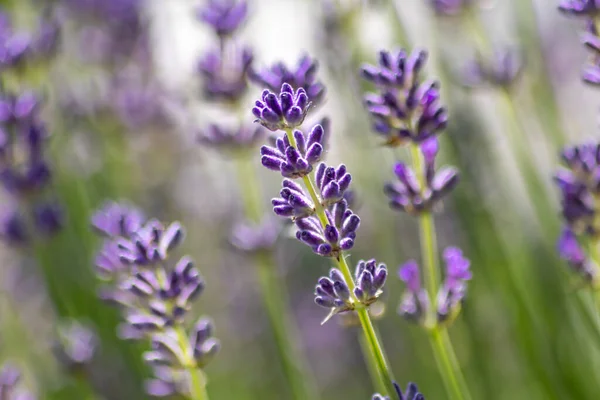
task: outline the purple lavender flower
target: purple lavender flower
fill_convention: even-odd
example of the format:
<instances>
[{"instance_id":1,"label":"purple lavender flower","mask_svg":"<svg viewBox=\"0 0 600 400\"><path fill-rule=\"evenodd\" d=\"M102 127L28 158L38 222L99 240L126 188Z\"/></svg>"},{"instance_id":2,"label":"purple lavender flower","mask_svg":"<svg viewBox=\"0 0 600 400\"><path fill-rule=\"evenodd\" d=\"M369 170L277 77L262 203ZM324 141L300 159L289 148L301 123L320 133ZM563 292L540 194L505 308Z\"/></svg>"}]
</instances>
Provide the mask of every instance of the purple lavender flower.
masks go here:
<instances>
[{"instance_id":1,"label":"purple lavender flower","mask_svg":"<svg viewBox=\"0 0 600 400\"><path fill-rule=\"evenodd\" d=\"M287 135L277 138L274 147L268 146L261 147L261 161L263 165L269 169L281 172L282 176L293 179L305 176L313 170L313 166L322 159L323 151L323 142L325 138L325 131L321 125L315 125L308 135L299 130L294 130L293 135L295 142L295 146L291 145Z\"/></svg>"},{"instance_id":2,"label":"purple lavender flower","mask_svg":"<svg viewBox=\"0 0 600 400\"><path fill-rule=\"evenodd\" d=\"M400 315L410 320L417 321L422 321L427 314L430 306L429 299L425 290L421 284L419 267L415 260L411 260L401 266L398 272L399 277L406 285L406 290L402 298L398 311Z\"/></svg>"},{"instance_id":3,"label":"purple lavender flower","mask_svg":"<svg viewBox=\"0 0 600 400\"><path fill-rule=\"evenodd\" d=\"M361 71L362 77L367 81L377 85L377 93L370 93L365 96L365 104L374 121L373 129L385 139L385 145L394 147L412 142L420 143L438 134L447 125L447 111L439 105L439 83L431 81L421 82L420 73L424 66L427 58L427 53L423 50L416 50L409 56L403 49L394 53L380 51L378 66L364 65Z\"/></svg>"},{"instance_id":4,"label":"purple lavender flower","mask_svg":"<svg viewBox=\"0 0 600 400\"><path fill-rule=\"evenodd\" d=\"M200 20L210 25L217 35L221 37L229 36L237 30L244 22L247 16L248 11L247 2L243 0L239 1L235 0L208 0L205 6L198 8L197 15Z\"/></svg>"},{"instance_id":5,"label":"purple lavender flower","mask_svg":"<svg viewBox=\"0 0 600 400\"><path fill-rule=\"evenodd\" d=\"M120 236L126 237L130 237L141 228L145 220L141 210L124 203L110 202L106 202L103 206L94 213L91 220L92 226L100 233L107 237L112 238Z\"/></svg>"},{"instance_id":6,"label":"purple lavender flower","mask_svg":"<svg viewBox=\"0 0 600 400\"><path fill-rule=\"evenodd\" d=\"M397 397L394 397L394 399L403 400L425 400L425 397L420 393L418 391L417 385L411 382L408 385L405 393L403 394L398 384L394 381L394 386L396 390ZM374 394L371 400L391 400L391 398L387 396L383 396L379 394Z\"/></svg>"},{"instance_id":7,"label":"purple lavender flower","mask_svg":"<svg viewBox=\"0 0 600 400\"><path fill-rule=\"evenodd\" d=\"M280 89L283 84L287 83L295 89L303 88L306 92L309 101L316 107L320 105L324 99L326 91L324 86L321 82L316 80L316 76L318 69L318 62L314 59L307 55L303 55L299 60L294 68L290 68L282 62L278 62L271 66L260 71L257 71L251 68L249 72L249 78L257 84L267 88L272 91L276 91Z\"/></svg>"},{"instance_id":8,"label":"purple lavender flower","mask_svg":"<svg viewBox=\"0 0 600 400\"><path fill-rule=\"evenodd\" d=\"M198 63L197 70L200 75L203 79L203 89L204 95L208 100L215 101L221 100L234 103L244 96L248 88L247 75L253 60L253 54L250 48L244 47L237 48L234 45L232 49L228 49L226 58L222 50L218 49L207 52Z\"/></svg>"},{"instance_id":9,"label":"purple lavender flower","mask_svg":"<svg viewBox=\"0 0 600 400\"><path fill-rule=\"evenodd\" d=\"M254 149L265 136L265 131L263 127L257 126L242 125L235 128L229 128L221 125L211 124L204 130L199 133L196 140L201 144L215 149L219 151L232 152L240 151L250 149Z\"/></svg>"},{"instance_id":10,"label":"purple lavender flower","mask_svg":"<svg viewBox=\"0 0 600 400\"><path fill-rule=\"evenodd\" d=\"M98 342L97 338L93 331L88 327L76 321L64 321L59 325L58 332L58 342L55 348L55 352L59 361L69 370L73 370L80 369L91 362L97 348Z\"/></svg>"},{"instance_id":11,"label":"purple lavender flower","mask_svg":"<svg viewBox=\"0 0 600 400\"><path fill-rule=\"evenodd\" d=\"M104 209L93 217L93 223L102 234L109 237L95 261L102 278L112 279L113 286L107 298L122 307L125 323L119 331L127 338L150 339L153 349L145 354L146 361L154 367L155 377L146 384L148 393L155 396L165 396L175 393L186 394L190 392L191 379L189 374L202 372L196 370L203 367L217 351L219 347L218 341L212 337L210 324L203 320L199 321L187 340L182 341L183 323L192 303L203 291L205 284L192 260L185 255L171 266L172 253L184 238L183 227L176 221L166 227L154 218L142 223L141 213L133 208L110 202Z\"/></svg>"},{"instance_id":12,"label":"purple lavender flower","mask_svg":"<svg viewBox=\"0 0 600 400\"><path fill-rule=\"evenodd\" d=\"M344 164L340 164L337 168L331 167L327 167L325 163L321 163L318 167L315 176L316 183L321 195L322 205L326 207L340 202L344 197L346 191L347 191L352 180L352 176L348 173Z\"/></svg>"},{"instance_id":13,"label":"purple lavender flower","mask_svg":"<svg viewBox=\"0 0 600 400\"><path fill-rule=\"evenodd\" d=\"M597 16L600 11L600 1L596 0L561 0L558 9L562 12L568 15L591 17Z\"/></svg>"},{"instance_id":14,"label":"purple lavender flower","mask_svg":"<svg viewBox=\"0 0 600 400\"><path fill-rule=\"evenodd\" d=\"M315 303L320 306L325 308L330 309L330 314L322 323L326 322L331 316L348 311L354 310L355 306L351 297L351 293L340 270L332 268L329 273L329 277L323 277L319 278L318 283L315 289Z\"/></svg>"},{"instance_id":15,"label":"purple lavender flower","mask_svg":"<svg viewBox=\"0 0 600 400\"><path fill-rule=\"evenodd\" d=\"M0 212L0 238L11 245L23 245L28 242L29 238L26 222L24 216L20 213L15 205L5 205Z\"/></svg>"},{"instance_id":16,"label":"purple lavender flower","mask_svg":"<svg viewBox=\"0 0 600 400\"><path fill-rule=\"evenodd\" d=\"M267 251L272 249L281 231L281 227L280 223L272 218L266 217L258 224L252 223L248 221L236 224L230 237L230 243L238 250L246 252L254 252Z\"/></svg>"},{"instance_id":17,"label":"purple lavender flower","mask_svg":"<svg viewBox=\"0 0 600 400\"><path fill-rule=\"evenodd\" d=\"M276 215L284 217L290 217L294 219L301 219L312 215L315 211L315 206L305 193L303 188L298 184L288 179L283 179L283 188L280 192L281 197L272 199L273 210Z\"/></svg>"},{"instance_id":18,"label":"purple lavender flower","mask_svg":"<svg viewBox=\"0 0 600 400\"><path fill-rule=\"evenodd\" d=\"M367 261L361 260L358 262L355 272L355 281L357 284L354 290L354 295L359 301L365 305L369 305L375 302L383 292L383 287L387 277L387 267L384 263L377 264L375 258Z\"/></svg>"},{"instance_id":19,"label":"purple lavender flower","mask_svg":"<svg viewBox=\"0 0 600 400\"><path fill-rule=\"evenodd\" d=\"M450 321L453 316L457 315L459 308L466 294L466 282L472 278L472 274L470 270L470 261L464 257L460 249L453 247L449 247L445 249L443 256L445 262L446 272L445 280L442 285L437 296L437 316L440 323Z\"/></svg>"},{"instance_id":20,"label":"purple lavender flower","mask_svg":"<svg viewBox=\"0 0 600 400\"><path fill-rule=\"evenodd\" d=\"M558 240L557 249L561 258L568 262L570 267L587 282L595 283L598 274L596 265L591 263L587 255L578 242L576 235L570 230L570 229L565 228Z\"/></svg>"},{"instance_id":21,"label":"purple lavender flower","mask_svg":"<svg viewBox=\"0 0 600 400\"><path fill-rule=\"evenodd\" d=\"M304 89L300 88L295 91L289 84L284 83L281 88L280 94L276 95L268 90L264 90L262 94L261 99L256 101L252 112L260 124L273 131L298 128L302 123L311 105Z\"/></svg>"},{"instance_id":22,"label":"purple lavender flower","mask_svg":"<svg viewBox=\"0 0 600 400\"><path fill-rule=\"evenodd\" d=\"M21 380L21 374L18 368L14 365L10 363L5 363L0 371L0 399L5 400L34 400L37 398L25 390L18 388L19 381Z\"/></svg>"},{"instance_id":23,"label":"purple lavender flower","mask_svg":"<svg viewBox=\"0 0 600 400\"><path fill-rule=\"evenodd\" d=\"M453 167L444 167L435 172L435 159L438 152L438 143L436 138L430 138L420 145L421 151L424 156L425 163L423 164L424 171L418 171L419 174L424 174L426 178L423 186L417 177L416 173L404 163L397 163L394 168L394 172L399 181L386 184L384 188L384 192L390 199L390 206L395 209L406 212L410 214L417 214L434 209L437 203L453 189L458 182L458 171Z\"/></svg>"},{"instance_id":24,"label":"purple lavender flower","mask_svg":"<svg viewBox=\"0 0 600 400\"><path fill-rule=\"evenodd\" d=\"M341 200L335 204L326 213L328 219L328 223L324 228L316 216L305 217L296 219L296 224L297 230L296 235L297 239L311 247L315 253L321 256L337 258L340 257L341 252L350 250L354 245L357 231L360 225L360 218L350 210L345 200Z\"/></svg>"},{"instance_id":25,"label":"purple lavender flower","mask_svg":"<svg viewBox=\"0 0 600 400\"><path fill-rule=\"evenodd\" d=\"M478 55L473 61L469 63L466 69L463 80L466 85L471 86L476 86L486 84L505 87L510 87L518 78L523 69L523 63L517 52L513 49L495 49L492 60L484 60L482 56Z\"/></svg>"}]
</instances>

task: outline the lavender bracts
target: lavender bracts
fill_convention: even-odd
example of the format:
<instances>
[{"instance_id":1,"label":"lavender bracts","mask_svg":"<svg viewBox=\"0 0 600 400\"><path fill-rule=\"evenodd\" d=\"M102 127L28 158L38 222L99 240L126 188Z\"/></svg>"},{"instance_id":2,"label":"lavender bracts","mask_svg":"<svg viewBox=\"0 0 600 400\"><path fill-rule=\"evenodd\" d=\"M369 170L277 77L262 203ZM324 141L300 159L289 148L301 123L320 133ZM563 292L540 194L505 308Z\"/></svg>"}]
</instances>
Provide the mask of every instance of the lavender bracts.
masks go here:
<instances>
[{"instance_id":1,"label":"lavender bracts","mask_svg":"<svg viewBox=\"0 0 600 400\"><path fill-rule=\"evenodd\" d=\"M398 384L394 381L394 386L396 390L397 397L394 397L394 399L401 400L425 400L425 397L418 390L417 385L411 382L407 386L406 392L403 393ZM379 394L374 394L371 400L391 400L392 398L388 396L383 396Z\"/></svg>"},{"instance_id":2,"label":"lavender bracts","mask_svg":"<svg viewBox=\"0 0 600 400\"><path fill-rule=\"evenodd\" d=\"M184 238L184 230L177 221L166 227L156 220L145 220L139 210L121 204L109 203L92 217L93 225L107 238L96 260L100 277L112 281L112 287L103 295L123 308L125 323L121 330L122 334L129 338L149 338L153 349L145 354L145 360L155 368L156 378L150 381L147 388L150 395L165 396L175 393L187 394L195 390L192 378L218 351L219 342L211 336L212 326L208 320L200 319L190 334L186 336L183 326L192 303L204 290L204 282L192 260L187 255L170 264L172 253Z\"/></svg>"},{"instance_id":3,"label":"lavender bracts","mask_svg":"<svg viewBox=\"0 0 600 400\"><path fill-rule=\"evenodd\" d=\"M564 149L561 156L566 168L562 168L555 174L555 181L560 191L562 214L565 222L565 226L557 245L560 256L567 261L573 270L587 283L593 285L597 285L598 267L598 247L597 240L600 230L597 219L597 198L600 194L599 190L598 171L600 171L600 144L589 143ZM589 253L583 250L582 243L590 242Z\"/></svg>"}]
</instances>

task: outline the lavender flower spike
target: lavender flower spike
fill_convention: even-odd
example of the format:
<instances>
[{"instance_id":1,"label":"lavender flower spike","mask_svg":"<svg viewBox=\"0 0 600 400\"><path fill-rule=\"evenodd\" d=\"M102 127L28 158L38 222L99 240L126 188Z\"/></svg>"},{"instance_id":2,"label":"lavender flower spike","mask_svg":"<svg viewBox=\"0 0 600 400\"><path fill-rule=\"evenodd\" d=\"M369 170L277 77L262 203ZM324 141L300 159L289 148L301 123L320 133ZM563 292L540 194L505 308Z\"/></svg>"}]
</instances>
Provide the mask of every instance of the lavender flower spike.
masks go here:
<instances>
[{"instance_id":1,"label":"lavender flower spike","mask_svg":"<svg viewBox=\"0 0 600 400\"><path fill-rule=\"evenodd\" d=\"M421 284L419 267L415 260L411 260L402 265L399 269L398 273L399 277L406 285L406 290L402 298L398 311L400 315L410 320L415 321L423 322L427 314L430 307L429 297Z\"/></svg>"},{"instance_id":2,"label":"lavender flower spike","mask_svg":"<svg viewBox=\"0 0 600 400\"><path fill-rule=\"evenodd\" d=\"M582 277L584 281L596 286L598 279L598 265L592 264L585 252L578 242L575 233L568 228L564 228L557 244L558 252L561 258L567 261L572 270Z\"/></svg>"},{"instance_id":3,"label":"lavender flower spike","mask_svg":"<svg viewBox=\"0 0 600 400\"><path fill-rule=\"evenodd\" d=\"M355 273L355 281L357 285L354 289L354 295L361 303L367 306L375 302L380 297L383 292L383 287L387 277L387 268L385 264L377 264L375 258L367 261L361 260L358 262Z\"/></svg>"},{"instance_id":4,"label":"lavender flower spike","mask_svg":"<svg viewBox=\"0 0 600 400\"><path fill-rule=\"evenodd\" d=\"M236 47L231 50L231 55L225 60L219 49L213 50L205 53L198 63L197 68L198 73L203 79L203 91L207 100L218 101L222 100L234 103L242 98L248 89L247 74L253 60L253 54L250 48L244 47L238 48Z\"/></svg>"},{"instance_id":5,"label":"lavender flower spike","mask_svg":"<svg viewBox=\"0 0 600 400\"><path fill-rule=\"evenodd\" d=\"M321 160L324 150L324 145L325 135L323 127L317 123L306 136L301 130L296 130L292 133L295 140L295 146L291 145L287 136L278 137L275 141L275 147L263 146L261 149L261 161L264 166L269 169L281 172L282 176L293 179L302 177L312 172L314 165Z\"/></svg>"},{"instance_id":6,"label":"lavender flower spike","mask_svg":"<svg viewBox=\"0 0 600 400\"><path fill-rule=\"evenodd\" d=\"M256 101L255 106L252 110L257 122L272 131L291 129L298 127L302 124L311 105L304 89L300 88L295 91L289 84L283 83L279 96L267 90L263 91L261 99Z\"/></svg>"},{"instance_id":7,"label":"lavender flower spike","mask_svg":"<svg viewBox=\"0 0 600 400\"><path fill-rule=\"evenodd\" d=\"M380 52L378 65L364 65L361 71L362 77L367 81L376 85L378 92L366 94L365 99L366 107L372 117L374 130L385 139L384 145L394 147L414 142L419 143L437 135L447 124L447 110L439 105L439 83L432 81L421 81L420 74L427 59L427 53L422 50L416 50L409 56L403 49L393 53L385 51Z\"/></svg>"},{"instance_id":8,"label":"lavender flower spike","mask_svg":"<svg viewBox=\"0 0 600 400\"><path fill-rule=\"evenodd\" d=\"M403 394L398 384L394 381L394 386L396 390L397 397L393 397L393 399L402 400L425 400L425 397L420 393L418 391L417 385L411 382L408 384L406 392ZM391 398L387 396L383 396L379 394L374 394L371 400L391 400Z\"/></svg>"},{"instance_id":9,"label":"lavender flower spike","mask_svg":"<svg viewBox=\"0 0 600 400\"><path fill-rule=\"evenodd\" d=\"M337 314L349 311L354 310L355 306L351 298L351 294L347 284L341 271L335 268L332 268L329 273L329 277L320 277L315 290L315 303L320 306L331 310L328 316L322 321L322 325L326 322L333 316Z\"/></svg>"},{"instance_id":10,"label":"lavender flower spike","mask_svg":"<svg viewBox=\"0 0 600 400\"><path fill-rule=\"evenodd\" d=\"M228 36L235 32L242 24L246 18L248 11L247 2L243 0L238 2L237 0L208 0L207 5L198 9L197 14L198 18L212 27L218 36L223 37Z\"/></svg>"},{"instance_id":11,"label":"lavender flower spike","mask_svg":"<svg viewBox=\"0 0 600 400\"><path fill-rule=\"evenodd\" d=\"M461 303L466 295L466 282L472 278L472 274L470 270L470 261L464 257L460 249L454 247L450 247L445 249L443 256L446 268L446 276L437 296L437 314L439 323L449 323L458 314Z\"/></svg>"}]
</instances>

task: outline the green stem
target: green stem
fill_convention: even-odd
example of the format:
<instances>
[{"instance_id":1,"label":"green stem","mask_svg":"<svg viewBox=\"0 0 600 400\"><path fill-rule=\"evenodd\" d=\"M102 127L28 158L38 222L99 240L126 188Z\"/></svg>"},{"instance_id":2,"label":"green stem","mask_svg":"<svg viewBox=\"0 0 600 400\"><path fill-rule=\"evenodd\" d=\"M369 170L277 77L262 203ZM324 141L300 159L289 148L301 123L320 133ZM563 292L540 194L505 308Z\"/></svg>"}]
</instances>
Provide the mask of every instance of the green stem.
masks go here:
<instances>
[{"instance_id":1,"label":"green stem","mask_svg":"<svg viewBox=\"0 0 600 400\"><path fill-rule=\"evenodd\" d=\"M206 380L202 371L198 366L190 352L190 348L186 332L182 326L178 326L174 328L177 335L178 343L184 356L184 360L181 360L184 366L188 371L190 375L190 400L208 400L209 398L206 389Z\"/></svg>"},{"instance_id":2,"label":"green stem","mask_svg":"<svg viewBox=\"0 0 600 400\"><path fill-rule=\"evenodd\" d=\"M370 377L375 386L375 388L378 393L382 393L387 390L384 379L379 372L379 369L377 361L371 351L371 348L367 337L362 330L358 336L358 340L361 348L362 353L367 365L367 369Z\"/></svg>"},{"instance_id":3,"label":"green stem","mask_svg":"<svg viewBox=\"0 0 600 400\"><path fill-rule=\"evenodd\" d=\"M272 254L265 252L259 252L255 257L261 292L274 337L281 364L292 393L296 400L317 399L316 391L312 383L313 379L307 371L307 362L298 352L295 348L297 327L291 317L291 312L287 309L289 302L283 289L283 282L277 275L276 265ZM237 162L238 181L240 185L244 209L246 217L256 223L260 222L262 216L260 188L259 181L252 160L249 156L243 155Z\"/></svg>"},{"instance_id":4,"label":"green stem","mask_svg":"<svg viewBox=\"0 0 600 400\"><path fill-rule=\"evenodd\" d=\"M346 261L345 256L342 251L335 260L337 267L342 273L352 296L365 338L367 342L369 350L376 363L378 371L385 383L387 395L392 395L396 392L393 383L395 381L387 362L384 350L380 343L369 315L366 307L361 304L355 296L353 292L355 285L350 268ZM317 193L311 172L308 176L303 176L303 181L314 205L316 214L323 228L329 224L325 210ZM291 145L295 147L296 143L291 129L285 131Z\"/></svg>"},{"instance_id":5,"label":"green stem","mask_svg":"<svg viewBox=\"0 0 600 400\"><path fill-rule=\"evenodd\" d=\"M425 321L425 325L440 373L447 391L454 400L470 400L470 395L450 340L443 326L437 325L435 310L436 298L439 289L440 275L438 263L435 226L432 212L428 211L420 214L419 219L421 250L421 255L424 279L431 306ZM413 167L420 183L421 191L426 187L423 156L417 144L410 146Z\"/></svg>"}]
</instances>

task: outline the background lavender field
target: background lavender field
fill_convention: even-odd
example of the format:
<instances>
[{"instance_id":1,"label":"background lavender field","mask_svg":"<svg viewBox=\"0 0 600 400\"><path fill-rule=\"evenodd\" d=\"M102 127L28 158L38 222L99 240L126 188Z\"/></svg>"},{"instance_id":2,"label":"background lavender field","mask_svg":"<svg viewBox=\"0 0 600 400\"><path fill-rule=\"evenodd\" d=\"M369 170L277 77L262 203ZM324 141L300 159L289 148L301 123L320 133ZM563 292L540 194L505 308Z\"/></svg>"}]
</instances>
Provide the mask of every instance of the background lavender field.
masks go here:
<instances>
[{"instance_id":1,"label":"background lavender field","mask_svg":"<svg viewBox=\"0 0 600 400\"><path fill-rule=\"evenodd\" d=\"M597 140L597 89L581 83L580 71L588 56L578 37L584 25L557 12L558 0L483 1L470 14L438 15L426 0L251 0L247 21L236 37L254 50L253 66L259 70L280 60L292 66L305 53L319 61L318 79L327 86L326 101L308 119L309 127L326 115L332 119L327 162L345 163L353 175L354 208L363 221L352 254L353 261L375 257L391 270L381 302L383 314L374 320L400 385L415 381L427 399L448 399L425 333L396 313L405 286L395 274L400 264L420 257L416 219L390 209L382 185L394 178L392 165L404 153L382 146L363 104L363 93L370 89L358 75L362 64L375 62L380 49L428 48L427 76L441 80L443 103L449 107L449 124L441 140L442 163L458 167L462 181L436 216L439 247L460 246L471 261L472 278L462 312L449 331L473 399L597 399L600 387L600 321L591 292L582 287L555 249L561 231L560 198L553 182L562 146ZM59 41L39 58L0 72L3 90L34 89L44 99L41 113L50 133L46 151L53 178L41 196L62 206L63 229L27 243L14 242L5 214L19 205L9 191L0 192L3 221L0 278L0 363L9 360L21 367L25 387L42 399L145 399L144 381L151 375L141 356L147 344L121 340L117 335L120 312L98 299L99 284L93 261L101 242L89 224L93 212L108 200L126 200L163 221L181 220L187 236L177 253L192 255L207 285L191 312L192 316L211 315L222 348L205 370L211 399L293 399L263 301L255 262L228 241L233 227L245 218L238 174L255 170L261 184L262 209L266 214L281 185L281 178L261 167L258 143L254 158L240 162L230 153L216 151L197 138L213 123L236 124L239 119L253 126L251 108L263 88L251 83L238 112L214 103L205 92L206 79L197 71L200 57L218 44L213 32L196 15L204 0L1 0L13 30L52 39L56 27ZM294 345L305 356L320 399L368 399L375 391L361 353L360 330L335 317L321 326L326 311L314 304L314 283L331 265L297 242L288 226L277 239L273 257L292 315L285 315L300 327ZM65 362L60 339L74 320L93 329L95 353L82 365ZM508 49L515 58L514 76L504 83L498 75L496 85L477 82L472 62L478 50L487 59Z\"/></svg>"}]
</instances>

